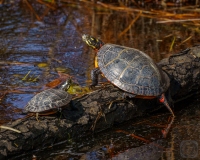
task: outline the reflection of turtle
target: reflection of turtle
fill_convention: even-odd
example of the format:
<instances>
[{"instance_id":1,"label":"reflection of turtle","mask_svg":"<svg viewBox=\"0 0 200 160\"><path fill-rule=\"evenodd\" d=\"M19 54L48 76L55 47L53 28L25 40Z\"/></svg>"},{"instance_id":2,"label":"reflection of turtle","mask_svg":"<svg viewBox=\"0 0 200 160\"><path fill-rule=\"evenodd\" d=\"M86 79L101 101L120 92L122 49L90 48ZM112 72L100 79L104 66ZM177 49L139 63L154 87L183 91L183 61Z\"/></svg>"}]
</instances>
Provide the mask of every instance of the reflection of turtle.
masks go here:
<instances>
[{"instance_id":1,"label":"reflection of turtle","mask_svg":"<svg viewBox=\"0 0 200 160\"><path fill-rule=\"evenodd\" d=\"M71 80L72 79L68 80L62 85L60 89L48 89L41 92L35 95L28 103L25 107L23 112L25 113L29 112L36 113L36 118L38 121L38 114L45 115L51 114L54 113L60 109L62 107L66 105L70 102L72 98L71 94L67 93L65 90L65 89L69 89L71 81Z\"/></svg>"},{"instance_id":2,"label":"reflection of turtle","mask_svg":"<svg viewBox=\"0 0 200 160\"><path fill-rule=\"evenodd\" d=\"M163 132L164 136L166 135L172 123L174 118L174 114L169 105L166 99L164 94L169 87L170 83L169 77L158 67L150 57L141 51L136 49L118 45L112 44L105 44L100 40L88 35L83 35L82 37L83 41L87 43L92 48L97 51L97 61L98 67L92 70L91 73L92 82L91 87L97 86L98 82L98 74L102 73L109 81L121 89L127 92L124 94L130 97L149 99L158 97L159 101L166 106L173 116L171 123L168 126Z\"/></svg>"}]
</instances>

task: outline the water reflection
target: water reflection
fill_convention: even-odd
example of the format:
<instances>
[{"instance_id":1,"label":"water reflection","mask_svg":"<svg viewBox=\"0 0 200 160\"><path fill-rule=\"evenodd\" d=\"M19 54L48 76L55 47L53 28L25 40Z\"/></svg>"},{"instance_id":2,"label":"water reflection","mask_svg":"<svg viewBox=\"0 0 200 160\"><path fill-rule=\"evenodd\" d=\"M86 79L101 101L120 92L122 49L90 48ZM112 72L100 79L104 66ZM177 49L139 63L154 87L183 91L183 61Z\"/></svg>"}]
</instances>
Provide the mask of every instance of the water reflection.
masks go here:
<instances>
[{"instance_id":1,"label":"water reflection","mask_svg":"<svg viewBox=\"0 0 200 160\"><path fill-rule=\"evenodd\" d=\"M94 66L94 55L90 49L84 45L81 39L82 34L91 34L96 37L100 38L106 43L113 43L136 48L150 55L156 62L161 59L188 47L200 41L199 31L193 22L175 23L157 23L160 19L153 15L160 14L164 20L171 18L163 11L158 12L140 9L111 8L101 5L93 5L89 2L82 3L80 2L68 2L64 1L56 8L53 4L50 8L43 4L36 2L32 2L28 5L25 1L17 1L14 3L9 3L5 5L0 5L0 71L1 75L0 84L0 95L2 95L0 109L0 123L4 123L13 119L18 118L15 112L17 108L21 110L34 94L42 90L45 85L59 76L57 72L61 70L77 79L78 83L82 86L87 86L90 82L90 71ZM22 79L30 70L32 77L38 77L37 81L33 82L28 80L24 81ZM178 8L167 12L169 13L173 12L178 13ZM40 67L42 63L46 64L45 67ZM34 9L32 11L29 5ZM175 16L171 13L171 17Z\"/></svg>"},{"instance_id":2,"label":"water reflection","mask_svg":"<svg viewBox=\"0 0 200 160\"><path fill-rule=\"evenodd\" d=\"M10 4L1 6L1 15L4 15L1 20L0 33L1 37L0 39L1 51L0 58L1 78L2 85L1 89L2 93L7 92L7 95L2 102L6 105L7 103L14 108L23 108L26 103L30 100L26 95L26 93L31 91L33 86L38 88L36 92L40 91L45 84L58 77L58 71L63 68L66 73L70 74L78 79L80 84L85 85L86 79L86 72L88 65L88 58L83 56L81 40L81 35L78 31L76 25L81 24L84 31L84 26L87 27L83 22L83 18L81 18L82 12L75 9L70 8L62 8L58 10L48 12L48 15L44 16L42 21L38 21L37 16L33 16L31 12L24 3L12 3ZM33 77L39 77L36 82L22 81L23 78L30 70ZM16 99L14 102L11 98L14 90L19 90L22 92L15 95ZM38 12L40 8L45 6L37 3L32 5ZM46 67L40 67L42 63L47 63ZM26 88L27 89L22 90L18 88ZM2 117L1 120L5 118Z\"/></svg>"},{"instance_id":3,"label":"water reflection","mask_svg":"<svg viewBox=\"0 0 200 160\"><path fill-rule=\"evenodd\" d=\"M142 145L139 147L128 149L125 151L120 153L120 152L115 154L117 155L112 155L112 151L111 150L112 148L108 149L110 148L103 147L100 149L96 151L95 150L90 152L88 152L81 157L80 160L87 160L100 159L98 160L106 159L111 160L109 159L116 160L129 160L133 159L138 160L158 160L162 157L163 151L165 148L160 145L160 144L156 142L152 142L152 143L144 145ZM110 155L109 153L110 151ZM111 156L108 156L109 155Z\"/></svg>"}]
</instances>

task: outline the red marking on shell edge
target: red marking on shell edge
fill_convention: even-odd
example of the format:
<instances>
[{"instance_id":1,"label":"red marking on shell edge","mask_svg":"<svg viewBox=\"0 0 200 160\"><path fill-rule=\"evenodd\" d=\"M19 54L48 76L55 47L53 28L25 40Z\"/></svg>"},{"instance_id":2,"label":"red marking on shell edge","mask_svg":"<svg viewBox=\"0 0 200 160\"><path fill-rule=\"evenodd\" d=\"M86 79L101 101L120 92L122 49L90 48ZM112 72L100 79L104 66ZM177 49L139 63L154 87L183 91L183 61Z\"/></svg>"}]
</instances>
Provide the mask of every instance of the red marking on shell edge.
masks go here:
<instances>
[{"instance_id":1,"label":"red marking on shell edge","mask_svg":"<svg viewBox=\"0 0 200 160\"><path fill-rule=\"evenodd\" d=\"M140 95L136 95L135 98L148 99L153 99L157 97L155 96L148 96Z\"/></svg>"},{"instance_id":2,"label":"red marking on shell edge","mask_svg":"<svg viewBox=\"0 0 200 160\"><path fill-rule=\"evenodd\" d=\"M164 96L162 95L159 100L162 104L165 100Z\"/></svg>"}]
</instances>

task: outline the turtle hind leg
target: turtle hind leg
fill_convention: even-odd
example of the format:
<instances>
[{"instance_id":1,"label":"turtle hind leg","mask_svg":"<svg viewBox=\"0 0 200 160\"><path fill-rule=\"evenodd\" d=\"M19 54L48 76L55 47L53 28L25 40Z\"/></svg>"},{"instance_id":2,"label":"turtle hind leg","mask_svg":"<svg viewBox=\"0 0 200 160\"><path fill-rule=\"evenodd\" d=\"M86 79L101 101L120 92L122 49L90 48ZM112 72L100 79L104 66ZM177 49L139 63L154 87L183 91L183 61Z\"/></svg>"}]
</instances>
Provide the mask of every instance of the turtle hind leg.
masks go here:
<instances>
[{"instance_id":1,"label":"turtle hind leg","mask_svg":"<svg viewBox=\"0 0 200 160\"><path fill-rule=\"evenodd\" d=\"M164 104L167 109L169 110L172 115L172 118L170 122L164 130L162 130L163 136L165 139L167 135L169 131L169 128L170 130L172 124L173 124L175 116L174 113L168 103L166 98L164 94L163 94L159 97L159 101Z\"/></svg>"}]
</instances>

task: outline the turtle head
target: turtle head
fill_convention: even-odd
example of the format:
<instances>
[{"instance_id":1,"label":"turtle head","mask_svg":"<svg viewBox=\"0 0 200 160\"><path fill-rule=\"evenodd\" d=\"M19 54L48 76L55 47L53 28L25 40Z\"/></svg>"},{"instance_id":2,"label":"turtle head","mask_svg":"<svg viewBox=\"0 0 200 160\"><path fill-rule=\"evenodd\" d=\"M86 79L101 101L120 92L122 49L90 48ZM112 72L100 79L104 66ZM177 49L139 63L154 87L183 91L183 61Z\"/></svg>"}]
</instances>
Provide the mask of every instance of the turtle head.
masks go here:
<instances>
[{"instance_id":1,"label":"turtle head","mask_svg":"<svg viewBox=\"0 0 200 160\"><path fill-rule=\"evenodd\" d=\"M99 50L104 44L101 40L95 38L89 35L84 34L82 37L82 40L89 46L95 50Z\"/></svg>"},{"instance_id":2,"label":"turtle head","mask_svg":"<svg viewBox=\"0 0 200 160\"><path fill-rule=\"evenodd\" d=\"M69 76L69 79L68 79L64 82L60 88L62 90L68 90L70 87L72 83L72 80Z\"/></svg>"}]
</instances>

